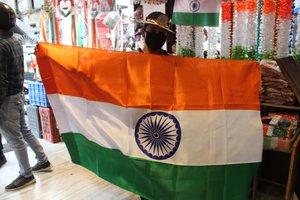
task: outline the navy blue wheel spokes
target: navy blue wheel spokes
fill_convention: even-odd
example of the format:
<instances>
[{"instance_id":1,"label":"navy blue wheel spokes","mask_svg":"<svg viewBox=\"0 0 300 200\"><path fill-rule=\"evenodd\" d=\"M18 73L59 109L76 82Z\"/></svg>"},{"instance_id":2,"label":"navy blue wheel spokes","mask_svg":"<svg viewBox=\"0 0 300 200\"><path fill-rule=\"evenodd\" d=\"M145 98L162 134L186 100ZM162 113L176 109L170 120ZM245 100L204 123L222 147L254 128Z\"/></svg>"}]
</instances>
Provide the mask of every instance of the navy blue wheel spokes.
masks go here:
<instances>
[{"instance_id":1,"label":"navy blue wheel spokes","mask_svg":"<svg viewBox=\"0 0 300 200\"><path fill-rule=\"evenodd\" d=\"M181 129L179 123L176 118L172 115L168 113L162 112L154 112L143 115L139 120L136 125L135 134L136 141L140 149L148 156L154 159L161 160L166 159L174 155L177 150L180 143L181 135Z\"/></svg>"}]
</instances>

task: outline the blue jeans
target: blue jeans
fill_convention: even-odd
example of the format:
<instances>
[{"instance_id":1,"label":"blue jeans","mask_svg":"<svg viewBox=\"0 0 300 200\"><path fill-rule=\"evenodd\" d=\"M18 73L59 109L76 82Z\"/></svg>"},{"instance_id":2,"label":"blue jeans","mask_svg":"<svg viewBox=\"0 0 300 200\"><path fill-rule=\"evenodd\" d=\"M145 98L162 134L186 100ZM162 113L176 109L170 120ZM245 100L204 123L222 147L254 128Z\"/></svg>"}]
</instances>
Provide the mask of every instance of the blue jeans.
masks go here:
<instances>
[{"instance_id":1,"label":"blue jeans","mask_svg":"<svg viewBox=\"0 0 300 200\"><path fill-rule=\"evenodd\" d=\"M31 132L28 128L25 120L24 101L24 95L21 93L17 93L19 94L12 95L5 98L3 103L0 108L0 131L5 138L7 142L14 151L20 168L19 174L23 176L28 177L32 175L32 172L28 157L27 148L25 142L28 144L35 154L37 160L39 164L43 164L48 161L48 159L44 152L43 148L35 136Z\"/></svg>"}]
</instances>

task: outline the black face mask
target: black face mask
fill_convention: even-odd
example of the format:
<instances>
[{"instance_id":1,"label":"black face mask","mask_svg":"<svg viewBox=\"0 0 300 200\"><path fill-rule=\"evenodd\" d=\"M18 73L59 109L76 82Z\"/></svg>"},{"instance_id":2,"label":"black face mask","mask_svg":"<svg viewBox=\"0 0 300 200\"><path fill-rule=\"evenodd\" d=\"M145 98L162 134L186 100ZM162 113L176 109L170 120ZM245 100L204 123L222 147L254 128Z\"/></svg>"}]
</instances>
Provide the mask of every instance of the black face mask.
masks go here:
<instances>
[{"instance_id":1,"label":"black face mask","mask_svg":"<svg viewBox=\"0 0 300 200\"><path fill-rule=\"evenodd\" d=\"M146 35L145 42L150 49L155 50L161 49L161 48L164 44L166 40L166 36L162 33L157 34L152 32L146 32Z\"/></svg>"}]
</instances>

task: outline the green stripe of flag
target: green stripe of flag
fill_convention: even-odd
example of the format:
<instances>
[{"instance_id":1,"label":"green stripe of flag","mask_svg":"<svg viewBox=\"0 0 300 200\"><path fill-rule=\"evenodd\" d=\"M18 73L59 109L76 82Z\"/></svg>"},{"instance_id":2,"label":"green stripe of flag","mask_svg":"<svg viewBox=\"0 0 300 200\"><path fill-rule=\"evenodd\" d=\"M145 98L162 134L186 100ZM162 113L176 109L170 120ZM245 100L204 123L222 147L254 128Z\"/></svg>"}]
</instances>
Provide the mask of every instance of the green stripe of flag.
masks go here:
<instances>
[{"instance_id":1,"label":"green stripe of flag","mask_svg":"<svg viewBox=\"0 0 300 200\"><path fill-rule=\"evenodd\" d=\"M219 13L193 13L179 12L175 12L173 13L172 22L173 24L191 26L219 26Z\"/></svg>"},{"instance_id":2,"label":"green stripe of flag","mask_svg":"<svg viewBox=\"0 0 300 200\"><path fill-rule=\"evenodd\" d=\"M221 199L226 200L248 200L249 189L251 188L250 183L257 171L259 163L208 166L181 166L148 161L141 159L128 157L121 153L119 150L104 148L95 143L88 140L81 134L63 133L62 137L67 146L73 162L81 165L90 170L99 176L114 184L132 192L140 195L149 199L180 200L192 199L211 200Z\"/></svg>"}]
</instances>

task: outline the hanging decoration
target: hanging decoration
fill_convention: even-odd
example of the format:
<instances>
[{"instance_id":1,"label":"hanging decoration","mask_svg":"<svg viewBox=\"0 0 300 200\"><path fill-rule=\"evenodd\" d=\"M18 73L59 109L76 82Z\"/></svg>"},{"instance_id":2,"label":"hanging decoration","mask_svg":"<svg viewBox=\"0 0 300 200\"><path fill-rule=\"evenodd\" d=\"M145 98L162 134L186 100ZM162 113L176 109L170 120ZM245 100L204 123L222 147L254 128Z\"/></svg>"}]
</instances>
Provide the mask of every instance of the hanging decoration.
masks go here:
<instances>
[{"instance_id":1,"label":"hanging decoration","mask_svg":"<svg viewBox=\"0 0 300 200\"><path fill-rule=\"evenodd\" d=\"M164 4L168 2L168 0L133 0L133 3L136 4L146 3L147 4L157 5Z\"/></svg>"},{"instance_id":2,"label":"hanging decoration","mask_svg":"<svg viewBox=\"0 0 300 200\"><path fill-rule=\"evenodd\" d=\"M221 4L221 0L200 1L198 0L175 0L174 4L174 8L172 22L177 27L176 32L177 42L176 47L176 54L180 56L200 57L200 58L204 57L203 53L204 31L204 26L213 26L217 27L219 24L219 13ZM211 31L212 36L212 40L210 40L209 46L211 46L211 51L216 51L216 44L217 40L213 41L213 37L214 39L217 31Z\"/></svg>"},{"instance_id":3,"label":"hanging decoration","mask_svg":"<svg viewBox=\"0 0 300 200\"><path fill-rule=\"evenodd\" d=\"M295 41L295 45L293 51L293 57L296 62L298 65L299 67L300 65L300 13L298 13L297 18L297 25L298 29L296 31Z\"/></svg>"},{"instance_id":4,"label":"hanging decoration","mask_svg":"<svg viewBox=\"0 0 300 200\"><path fill-rule=\"evenodd\" d=\"M77 32L76 34L77 36L77 46L83 47L86 46L87 38L86 13L86 8L85 1L83 0L76 0L75 3L76 7L75 22L77 29L76 28Z\"/></svg>"},{"instance_id":5,"label":"hanging decoration","mask_svg":"<svg viewBox=\"0 0 300 200\"><path fill-rule=\"evenodd\" d=\"M195 57L196 53L195 52L195 40L194 36L195 36L194 32L195 32L193 27L189 26L183 26L177 25L176 28L177 31L176 32L177 43L176 50L177 52L175 53L179 56Z\"/></svg>"},{"instance_id":6,"label":"hanging decoration","mask_svg":"<svg viewBox=\"0 0 300 200\"><path fill-rule=\"evenodd\" d=\"M275 28L275 17L276 1L274 0L263 0L262 13L261 20L260 33L261 31L260 38L260 50L261 58L273 58L274 54L273 49L274 44Z\"/></svg>"},{"instance_id":7,"label":"hanging decoration","mask_svg":"<svg viewBox=\"0 0 300 200\"><path fill-rule=\"evenodd\" d=\"M233 3L229 1L227 2L222 2L222 6L221 21L222 19L221 26L221 57L225 58L229 58L230 56L231 47L232 37L232 14L233 16L232 9Z\"/></svg>"},{"instance_id":8,"label":"hanging decoration","mask_svg":"<svg viewBox=\"0 0 300 200\"><path fill-rule=\"evenodd\" d=\"M293 4L293 0L279 0L277 13L278 15L278 22L277 29L278 33L277 38L277 43L276 54L278 58L286 57L289 56L289 50L290 34L292 22Z\"/></svg>"},{"instance_id":9,"label":"hanging decoration","mask_svg":"<svg viewBox=\"0 0 300 200\"><path fill-rule=\"evenodd\" d=\"M40 41L46 42L48 41L46 27L46 22L47 22L45 18L45 15L46 13L44 8L42 8L40 12Z\"/></svg>"},{"instance_id":10,"label":"hanging decoration","mask_svg":"<svg viewBox=\"0 0 300 200\"><path fill-rule=\"evenodd\" d=\"M216 58L218 56L217 53L218 36L217 31L217 27L208 27L208 45L207 58Z\"/></svg>"},{"instance_id":11,"label":"hanging decoration","mask_svg":"<svg viewBox=\"0 0 300 200\"><path fill-rule=\"evenodd\" d=\"M57 9L57 0L53 0L52 3L52 4L54 8L52 12L53 12L53 23L55 38L55 42L56 44L60 44L60 31L59 24L58 15L56 11Z\"/></svg>"},{"instance_id":12,"label":"hanging decoration","mask_svg":"<svg viewBox=\"0 0 300 200\"><path fill-rule=\"evenodd\" d=\"M204 48L203 44L207 38L205 38L204 32L207 31L203 28L205 27L199 26L195 26L194 28L193 26L195 37L194 35L195 39L195 57L202 58L204 57Z\"/></svg>"},{"instance_id":13,"label":"hanging decoration","mask_svg":"<svg viewBox=\"0 0 300 200\"><path fill-rule=\"evenodd\" d=\"M234 59L248 59L247 38L248 35L247 30L247 1L245 0L241 0L243 1L236 1L234 4L233 28L233 36L232 53L231 58Z\"/></svg>"},{"instance_id":14,"label":"hanging decoration","mask_svg":"<svg viewBox=\"0 0 300 200\"><path fill-rule=\"evenodd\" d=\"M57 3L57 16L59 20L60 34L60 40L61 44L68 45L76 45L76 30L74 20L74 4L73 0L58 0Z\"/></svg>"},{"instance_id":15,"label":"hanging decoration","mask_svg":"<svg viewBox=\"0 0 300 200\"><path fill-rule=\"evenodd\" d=\"M247 0L247 30L246 45L248 52L248 59L251 60L255 60L256 58L256 54L257 36L257 18L258 8L258 4L257 0Z\"/></svg>"},{"instance_id":16,"label":"hanging decoration","mask_svg":"<svg viewBox=\"0 0 300 200\"><path fill-rule=\"evenodd\" d=\"M99 47L98 46L97 38L96 23L96 17L98 16L100 7L100 4L99 0L89 0L88 3L88 47L95 48Z\"/></svg>"},{"instance_id":17,"label":"hanging decoration","mask_svg":"<svg viewBox=\"0 0 300 200\"><path fill-rule=\"evenodd\" d=\"M115 0L100 0L99 3L99 11L102 12L109 12L114 11L115 7Z\"/></svg>"},{"instance_id":18,"label":"hanging decoration","mask_svg":"<svg viewBox=\"0 0 300 200\"><path fill-rule=\"evenodd\" d=\"M263 0L258 0L258 6L257 21L257 34L256 32L257 38L256 49L256 53L255 57L258 62L259 60L259 55L260 51L259 53L260 46L261 30L261 22L262 16L261 18L262 14L262 6Z\"/></svg>"},{"instance_id":19,"label":"hanging decoration","mask_svg":"<svg viewBox=\"0 0 300 200\"><path fill-rule=\"evenodd\" d=\"M219 15L221 3L221 0L199 1L201 0L175 0L174 4L174 8L172 18L172 24L191 26L219 26Z\"/></svg>"}]
</instances>

